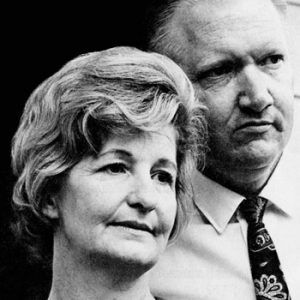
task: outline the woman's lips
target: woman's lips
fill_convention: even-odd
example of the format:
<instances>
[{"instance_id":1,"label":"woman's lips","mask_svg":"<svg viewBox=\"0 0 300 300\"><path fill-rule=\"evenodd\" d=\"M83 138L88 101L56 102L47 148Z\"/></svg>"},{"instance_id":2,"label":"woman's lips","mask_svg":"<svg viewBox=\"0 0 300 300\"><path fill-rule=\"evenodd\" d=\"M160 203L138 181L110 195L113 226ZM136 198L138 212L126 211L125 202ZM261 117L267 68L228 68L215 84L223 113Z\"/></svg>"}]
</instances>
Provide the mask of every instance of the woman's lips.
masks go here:
<instances>
[{"instance_id":1,"label":"woman's lips","mask_svg":"<svg viewBox=\"0 0 300 300\"><path fill-rule=\"evenodd\" d=\"M141 222L129 220L125 220L127 221L120 221L114 222L109 225L114 226L116 226L128 228L143 231L148 232L152 234L156 233L154 232L156 231L147 224L142 222Z\"/></svg>"}]
</instances>

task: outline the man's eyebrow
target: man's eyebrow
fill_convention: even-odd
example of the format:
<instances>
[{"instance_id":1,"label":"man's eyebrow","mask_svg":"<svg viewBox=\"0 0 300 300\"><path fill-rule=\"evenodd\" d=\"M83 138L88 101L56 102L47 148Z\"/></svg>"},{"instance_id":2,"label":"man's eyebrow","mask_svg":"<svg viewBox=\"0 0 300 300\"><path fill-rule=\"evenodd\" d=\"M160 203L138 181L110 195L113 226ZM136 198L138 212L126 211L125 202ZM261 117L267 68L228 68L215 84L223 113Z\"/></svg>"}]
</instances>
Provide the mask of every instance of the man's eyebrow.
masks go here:
<instances>
[{"instance_id":1,"label":"man's eyebrow","mask_svg":"<svg viewBox=\"0 0 300 300\"><path fill-rule=\"evenodd\" d=\"M240 65L239 62L233 62L232 60L228 59L224 60L222 60L209 64L207 64L197 69L193 75L192 74L191 79L192 81L201 79L206 77L211 71L220 69L224 69L225 73L228 72L230 72L237 69Z\"/></svg>"},{"instance_id":2,"label":"man's eyebrow","mask_svg":"<svg viewBox=\"0 0 300 300\"><path fill-rule=\"evenodd\" d=\"M226 66L229 65L238 65L238 58L228 57L224 58L215 59L210 61L204 61L197 64L197 72L203 72L220 67Z\"/></svg>"}]
</instances>

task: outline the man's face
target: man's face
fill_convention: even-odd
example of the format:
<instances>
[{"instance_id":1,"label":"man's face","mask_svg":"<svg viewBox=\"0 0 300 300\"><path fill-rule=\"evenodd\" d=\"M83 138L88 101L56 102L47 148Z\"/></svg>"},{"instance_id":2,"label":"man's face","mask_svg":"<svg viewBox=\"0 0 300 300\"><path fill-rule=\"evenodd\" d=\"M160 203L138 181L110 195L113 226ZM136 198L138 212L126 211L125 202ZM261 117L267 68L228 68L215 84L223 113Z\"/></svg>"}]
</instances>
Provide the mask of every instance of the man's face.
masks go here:
<instances>
[{"instance_id":1,"label":"man's face","mask_svg":"<svg viewBox=\"0 0 300 300\"><path fill-rule=\"evenodd\" d=\"M278 160L289 138L293 121L293 105L292 74L290 66L284 27L277 11L269 0L199 0L194 4L188 4L187 0L177 9L172 20L173 39L184 51L175 59L187 73L199 94L204 92L205 96L203 100L209 109L210 153L208 159L208 167L212 169L219 169L218 173L228 177L237 169L250 170L255 177L256 170L267 170L268 176ZM237 171L237 178L242 174Z\"/></svg>"}]
</instances>

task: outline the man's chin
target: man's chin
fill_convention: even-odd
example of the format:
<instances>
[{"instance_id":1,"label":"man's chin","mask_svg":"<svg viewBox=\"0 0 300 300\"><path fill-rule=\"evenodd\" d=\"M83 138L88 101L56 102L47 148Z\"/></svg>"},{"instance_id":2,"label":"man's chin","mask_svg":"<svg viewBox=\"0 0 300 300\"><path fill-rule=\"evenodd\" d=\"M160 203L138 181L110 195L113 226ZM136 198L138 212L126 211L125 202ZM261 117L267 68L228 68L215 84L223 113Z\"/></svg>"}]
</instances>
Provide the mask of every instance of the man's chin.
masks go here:
<instances>
[{"instance_id":1,"label":"man's chin","mask_svg":"<svg viewBox=\"0 0 300 300\"><path fill-rule=\"evenodd\" d=\"M268 181L274 170L280 158L281 154L279 153L268 153L264 152L254 153L244 152L237 155L218 157L218 161L214 160L209 160L204 172L206 176L224 186L236 192L244 195L250 192L255 193L260 191Z\"/></svg>"},{"instance_id":2,"label":"man's chin","mask_svg":"<svg viewBox=\"0 0 300 300\"><path fill-rule=\"evenodd\" d=\"M221 168L225 170L236 170L240 168L243 171L249 170L253 170L265 168L272 168L273 165L277 163L282 153L282 149L279 149L279 147L263 147L260 145L249 145L246 147L238 147L240 148L224 151L220 151L217 156L212 157L208 155L207 160L207 164L214 168Z\"/></svg>"},{"instance_id":3,"label":"man's chin","mask_svg":"<svg viewBox=\"0 0 300 300\"><path fill-rule=\"evenodd\" d=\"M245 167L256 168L262 168L270 166L277 162L282 153L282 148L277 145L268 144L264 143L255 143L243 147L236 152L233 158L239 162Z\"/></svg>"}]
</instances>

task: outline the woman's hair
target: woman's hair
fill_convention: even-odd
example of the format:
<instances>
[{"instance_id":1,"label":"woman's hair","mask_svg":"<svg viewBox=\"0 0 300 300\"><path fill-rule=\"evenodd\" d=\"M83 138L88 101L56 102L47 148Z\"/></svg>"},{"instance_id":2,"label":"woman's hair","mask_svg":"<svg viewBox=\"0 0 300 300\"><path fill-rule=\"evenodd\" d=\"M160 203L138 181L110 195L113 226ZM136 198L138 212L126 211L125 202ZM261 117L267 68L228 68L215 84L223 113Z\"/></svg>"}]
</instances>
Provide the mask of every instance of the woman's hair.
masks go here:
<instances>
[{"instance_id":1,"label":"woman's hair","mask_svg":"<svg viewBox=\"0 0 300 300\"><path fill-rule=\"evenodd\" d=\"M175 128L177 135L177 152L178 176L176 181L177 215L170 239L175 237L185 221L189 194L187 187L189 162L196 159L199 167L203 166L206 147L206 125L204 117L204 109L195 98L192 86L183 71L172 61L166 57L155 53L147 53L131 47L116 47L104 51L88 53L77 57L66 64L56 73L43 82L30 96L25 106L18 129L13 138L12 151L12 167L17 179L13 192L13 203L15 214L14 229L19 241L26 244L33 257L51 261L54 224L42 211L51 196L59 190L62 179L73 166L86 156L97 154L110 136L133 135L143 132L159 131L164 125L171 124Z\"/></svg>"}]
</instances>

